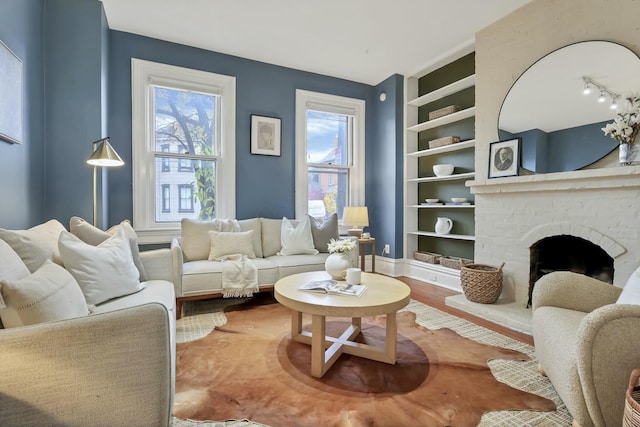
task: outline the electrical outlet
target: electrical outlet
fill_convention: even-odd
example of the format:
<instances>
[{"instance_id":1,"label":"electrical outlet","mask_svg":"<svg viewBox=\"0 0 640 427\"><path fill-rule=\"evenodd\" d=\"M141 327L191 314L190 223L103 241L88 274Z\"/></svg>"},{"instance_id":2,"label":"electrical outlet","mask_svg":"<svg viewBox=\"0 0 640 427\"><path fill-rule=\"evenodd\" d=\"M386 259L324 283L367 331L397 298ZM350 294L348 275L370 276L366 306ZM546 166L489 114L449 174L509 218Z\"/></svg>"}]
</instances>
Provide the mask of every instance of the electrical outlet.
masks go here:
<instances>
[{"instance_id":1,"label":"electrical outlet","mask_svg":"<svg viewBox=\"0 0 640 427\"><path fill-rule=\"evenodd\" d=\"M390 252L390 245L388 244L387 243L384 247L384 252L385 254L389 254Z\"/></svg>"}]
</instances>

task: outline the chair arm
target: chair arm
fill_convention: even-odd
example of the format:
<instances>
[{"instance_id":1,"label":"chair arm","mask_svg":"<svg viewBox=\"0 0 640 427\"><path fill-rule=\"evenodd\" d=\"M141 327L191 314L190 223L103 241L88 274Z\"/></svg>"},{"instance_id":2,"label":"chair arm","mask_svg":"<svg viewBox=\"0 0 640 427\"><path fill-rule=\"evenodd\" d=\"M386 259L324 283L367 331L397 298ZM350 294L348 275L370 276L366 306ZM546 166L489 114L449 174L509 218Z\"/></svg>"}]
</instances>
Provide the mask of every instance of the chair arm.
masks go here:
<instances>
[{"instance_id":1,"label":"chair arm","mask_svg":"<svg viewBox=\"0 0 640 427\"><path fill-rule=\"evenodd\" d=\"M177 298L183 296L182 287L182 279L184 260L184 256L183 251L181 245L180 239L176 238L172 238L170 249L171 248L173 271L173 277L172 281L174 285L175 293Z\"/></svg>"},{"instance_id":2,"label":"chair arm","mask_svg":"<svg viewBox=\"0 0 640 427\"><path fill-rule=\"evenodd\" d=\"M173 402L173 383L171 362L169 314L163 305L154 303L86 317L17 328L0 330L0 419L3 425L20 426L53 425L76 426L101 425L114 427L123 426L169 426Z\"/></svg>"},{"instance_id":3,"label":"chair arm","mask_svg":"<svg viewBox=\"0 0 640 427\"><path fill-rule=\"evenodd\" d=\"M535 284L533 292L532 304L534 312L540 306L551 306L586 312L590 312L604 305L615 303L622 290L615 286L581 274L563 271L558 271L542 276Z\"/></svg>"},{"instance_id":4,"label":"chair arm","mask_svg":"<svg viewBox=\"0 0 640 427\"><path fill-rule=\"evenodd\" d=\"M587 408L595 425L620 425L624 409L624 398L632 371L640 365L640 305L610 304L595 310L587 315L581 322L577 332L577 362L578 372Z\"/></svg>"},{"instance_id":5,"label":"chair arm","mask_svg":"<svg viewBox=\"0 0 640 427\"><path fill-rule=\"evenodd\" d=\"M172 265L172 257L171 250L167 248L157 249L140 252L140 258L143 264L148 280L165 280L171 282L174 276Z\"/></svg>"}]
</instances>

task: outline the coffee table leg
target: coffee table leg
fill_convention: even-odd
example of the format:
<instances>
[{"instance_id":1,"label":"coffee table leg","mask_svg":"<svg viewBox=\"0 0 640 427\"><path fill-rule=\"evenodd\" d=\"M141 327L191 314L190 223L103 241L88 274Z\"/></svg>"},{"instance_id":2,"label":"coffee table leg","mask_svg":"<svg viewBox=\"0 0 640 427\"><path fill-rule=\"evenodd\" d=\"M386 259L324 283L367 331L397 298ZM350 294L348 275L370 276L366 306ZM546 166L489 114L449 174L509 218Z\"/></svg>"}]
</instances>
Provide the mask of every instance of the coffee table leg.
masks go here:
<instances>
[{"instance_id":1,"label":"coffee table leg","mask_svg":"<svg viewBox=\"0 0 640 427\"><path fill-rule=\"evenodd\" d=\"M321 315L314 315L312 317L311 349L311 374L315 377L322 377L326 369L325 360L325 345L326 323L326 317Z\"/></svg>"},{"instance_id":2,"label":"coffee table leg","mask_svg":"<svg viewBox=\"0 0 640 427\"><path fill-rule=\"evenodd\" d=\"M300 334L302 330L302 312L298 311L292 310L291 333L292 339L296 339Z\"/></svg>"},{"instance_id":3,"label":"coffee table leg","mask_svg":"<svg viewBox=\"0 0 640 427\"><path fill-rule=\"evenodd\" d=\"M389 363L395 364L397 355L397 321L396 312L392 313L388 313L386 316L386 328L385 347L385 351L389 359Z\"/></svg>"}]
</instances>

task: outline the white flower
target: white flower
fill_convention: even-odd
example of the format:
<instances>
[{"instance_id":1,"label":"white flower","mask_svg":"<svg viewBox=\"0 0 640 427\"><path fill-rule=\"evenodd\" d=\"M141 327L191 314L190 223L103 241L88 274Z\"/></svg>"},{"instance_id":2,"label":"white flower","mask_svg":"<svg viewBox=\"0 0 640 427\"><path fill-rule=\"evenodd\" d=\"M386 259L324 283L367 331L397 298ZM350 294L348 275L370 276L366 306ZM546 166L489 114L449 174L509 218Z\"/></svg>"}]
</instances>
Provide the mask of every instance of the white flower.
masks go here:
<instances>
[{"instance_id":1,"label":"white flower","mask_svg":"<svg viewBox=\"0 0 640 427\"><path fill-rule=\"evenodd\" d=\"M627 99L625 110L617 114L612 123L608 123L602 130L604 134L610 136L621 144L624 143L633 144L640 128L640 97L637 96Z\"/></svg>"},{"instance_id":2,"label":"white flower","mask_svg":"<svg viewBox=\"0 0 640 427\"><path fill-rule=\"evenodd\" d=\"M351 239L331 239L328 245L328 249L330 253L343 253L352 251L356 246L356 242Z\"/></svg>"}]
</instances>

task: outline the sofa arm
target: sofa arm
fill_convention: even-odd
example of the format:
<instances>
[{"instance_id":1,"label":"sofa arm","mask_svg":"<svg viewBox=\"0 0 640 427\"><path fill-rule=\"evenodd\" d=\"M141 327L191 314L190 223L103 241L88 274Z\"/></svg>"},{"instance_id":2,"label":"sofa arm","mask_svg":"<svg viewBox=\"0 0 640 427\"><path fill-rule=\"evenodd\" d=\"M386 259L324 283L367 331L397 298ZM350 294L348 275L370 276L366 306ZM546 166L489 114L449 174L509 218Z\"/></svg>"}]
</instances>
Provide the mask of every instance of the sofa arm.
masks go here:
<instances>
[{"instance_id":1,"label":"sofa arm","mask_svg":"<svg viewBox=\"0 0 640 427\"><path fill-rule=\"evenodd\" d=\"M140 258L144 267L148 280L165 280L170 282L174 279L173 268L172 254L170 249L167 248L163 249L158 249L140 252Z\"/></svg>"},{"instance_id":2,"label":"sofa arm","mask_svg":"<svg viewBox=\"0 0 640 427\"><path fill-rule=\"evenodd\" d=\"M171 249L173 270L173 274L172 283L173 281L176 297L176 298L183 297L182 286L182 279L184 259L184 255L182 249L180 240L176 238L171 240Z\"/></svg>"},{"instance_id":3,"label":"sofa arm","mask_svg":"<svg viewBox=\"0 0 640 427\"><path fill-rule=\"evenodd\" d=\"M605 305L615 303L622 289L587 276L572 272L558 271L542 276L535 284L533 292L532 304L534 312L540 306L551 306L586 312L590 312Z\"/></svg>"},{"instance_id":4,"label":"sofa arm","mask_svg":"<svg viewBox=\"0 0 640 427\"><path fill-rule=\"evenodd\" d=\"M20 426L53 425L76 426L100 425L107 426L169 426L173 400L173 385L170 344L170 325L168 312L164 306L154 303L86 317L17 328L0 330L0 419L3 425Z\"/></svg>"},{"instance_id":5,"label":"sofa arm","mask_svg":"<svg viewBox=\"0 0 640 427\"><path fill-rule=\"evenodd\" d=\"M610 304L597 309L587 315L581 322L577 332L576 341L577 347L576 358L579 377L589 414L595 425L620 425L624 408L624 398L631 372L640 365L640 305Z\"/></svg>"}]
</instances>

